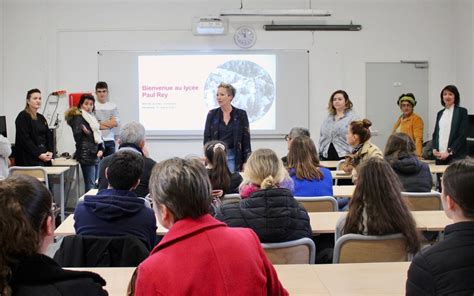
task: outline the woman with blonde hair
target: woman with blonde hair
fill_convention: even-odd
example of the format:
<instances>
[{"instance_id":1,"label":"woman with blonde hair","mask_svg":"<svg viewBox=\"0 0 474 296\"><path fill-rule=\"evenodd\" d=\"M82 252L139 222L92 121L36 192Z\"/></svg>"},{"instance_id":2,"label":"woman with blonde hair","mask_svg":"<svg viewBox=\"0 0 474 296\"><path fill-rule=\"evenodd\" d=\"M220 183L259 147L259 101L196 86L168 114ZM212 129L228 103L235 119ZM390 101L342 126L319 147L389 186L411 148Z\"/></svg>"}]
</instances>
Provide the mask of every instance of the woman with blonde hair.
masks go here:
<instances>
[{"instance_id":1,"label":"woman with blonde hair","mask_svg":"<svg viewBox=\"0 0 474 296\"><path fill-rule=\"evenodd\" d=\"M259 149L252 153L247 162L243 175L243 181L240 189L241 195L249 197L236 204L227 204L217 209L216 218L226 223L232 227L245 227L252 228L257 234L262 242L280 242L293 240L305 237L311 238L312 234L308 215L306 211L294 198L290 189L288 189L292 183L282 162L272 149Z\"/></svg>"}]
</instances>

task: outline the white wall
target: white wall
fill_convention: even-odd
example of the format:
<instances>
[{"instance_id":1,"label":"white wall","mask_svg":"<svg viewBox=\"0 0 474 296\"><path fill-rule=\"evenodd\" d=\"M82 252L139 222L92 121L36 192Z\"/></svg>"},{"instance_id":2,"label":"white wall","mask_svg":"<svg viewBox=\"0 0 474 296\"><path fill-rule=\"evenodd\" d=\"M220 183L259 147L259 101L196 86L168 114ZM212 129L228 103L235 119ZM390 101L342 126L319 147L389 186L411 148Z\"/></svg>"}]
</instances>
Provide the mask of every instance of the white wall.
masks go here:
<instances>
[{"instance_id":1,"label":"white wall","mask_svg":"<svg viewBox=\"0 0 474 296\"><path fill-rule=\"evenodd\" d=\"M0 0L0 115L4 115L4 78L3 80L4 74L4 40L4 22L5 18L4 17L4 0Z\"/></svg>"},{"instance_id":2,"label":"white wall","mask_svg":"<svg viewBox=\"0 0 474 296\"><path fill-rule=\"evenodd\" d=\"M328 96L336 89L342 88L348 91L355 105L355 109L361 116L365 116L365 62L397 62L401 60L429 60L430 118L425 119L427 128L433 129L436 111L440 109L439 90L448 83L460 83L464 107L473 91L471 84L473 78L472 43L474 29L472 25L472 3L460 0L455 2L436 0L411 1L383 0L365 0L311 1L312 8L331 9L334 15L318 22L363 24L362 32L264 32L262 24L270 23L271 19L247 18L230 18L229 35L217 37L196 37L191 34L191 18L217 13L223 8L240 8L240 1L113 1L100 0L96 1L19 1L8 0L4 7L4 82L3 95L4 113L8 115L9 139L14 140L14 117L23 108L25 91L36 86L45 93L58 89L65 89L69 91L92 90L97 79L97 51L106 49L141 50L191 50L236 49L233 40L233 31L242 24L253 25L259 35L254 49L310 49L310 129L314 140L318 139L320 125L326 115ZM201 141L192 140L174 141L159 141L148 141L149 150L154 158L161 159L176 155L201 154ZM245 7L268 8L283 7L306 8L310 5L308 1L259 1L244 3ZM68 127L63 124L59 132L59 150L72 152L74 143ZM252 143L254 148L271 147L281 154L286 154L286 143L282 140L257 140ZM98 43L92 43L82 37L75 41L74 36L84 36L83 31L106 36ZM462 21L470 24L463 32L456 35ZM474 103L470 102L470 112L474 114ZM75 42L78 47L71 47L69 42ZM119 38L126 35L127 43ZM468 48L460 49L466 41ZM459 13L464 16L458 21Z\"/></svg>"}]
</instances>

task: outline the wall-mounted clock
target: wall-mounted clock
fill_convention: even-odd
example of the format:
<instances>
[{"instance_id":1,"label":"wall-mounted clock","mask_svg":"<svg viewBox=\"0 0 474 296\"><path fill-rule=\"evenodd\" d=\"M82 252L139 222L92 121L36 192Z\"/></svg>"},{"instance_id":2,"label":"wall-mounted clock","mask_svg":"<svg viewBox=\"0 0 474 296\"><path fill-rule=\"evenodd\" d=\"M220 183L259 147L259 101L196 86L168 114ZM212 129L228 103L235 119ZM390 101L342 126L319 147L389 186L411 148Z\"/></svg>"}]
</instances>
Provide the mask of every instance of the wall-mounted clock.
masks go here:
<instances>
[{"instance_id":1,"label":"wall-mounted clock","mask_svg":"<svg viewBox=\"0 0 474 296\"><path fill-rule=\"evenodd\" d=\"M250 27L246 26L243 26L238 28L234 34L234 40L235 44L241 48L250 48L255 45L256 41L256 37L257 37L254 29Z\"/></svg>"}]
</instances>

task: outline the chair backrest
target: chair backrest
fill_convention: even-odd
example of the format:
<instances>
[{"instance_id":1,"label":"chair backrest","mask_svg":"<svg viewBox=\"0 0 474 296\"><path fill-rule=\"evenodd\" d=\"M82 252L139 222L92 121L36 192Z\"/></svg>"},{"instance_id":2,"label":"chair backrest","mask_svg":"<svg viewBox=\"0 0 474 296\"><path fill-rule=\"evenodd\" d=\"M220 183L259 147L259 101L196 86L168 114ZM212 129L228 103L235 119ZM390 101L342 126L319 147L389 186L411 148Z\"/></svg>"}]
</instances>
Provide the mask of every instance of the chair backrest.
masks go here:
<instances>
[{"instance_id":1,"label":"chair backrest","mask_svg":"<svg viewBox=\"0 0 474 296\"><path fill-rule=\"evenodd\" d=\"M316 248L314 242L309 238L301 238L301 239L290 241L278 243L263 243L261 244L269 260L274 264L314 264L315 260Z\"/></svg>"},{"instance_id":2,"label":"chair backrest","mask_svg":"<svg viewBox=\"0 0 474 296\"><path fill-rule=\"evenodd\" d=\"M299 203L303 205L307 212L337 212L338 210L338 206L337 202L335 198L331 196L308 197L301 197L295 196L295 198Z\"/></svg>"},{"instance_id":3,"label":"chair backrest","mask_svg":"<svg viewBox=\"0 0 474 296\"><path fill-rule=\"evenodd\" d=\"M411 256L406 250L406 238L401 234L395 234L376 236L356 234L347 234L340 237L335 244L333 258L333 263L355 263L378 262L401 262L410 260Z\"/></svg>"},{"instance_id":4,"label":"chair backrest","mask_svg":"<svg viewBox=\"0 0 474 296\"><path fill-rule=\"evenodd\" d=\"M232 194L225 194L222 198L222 204L235 203L239 203L241 199L240 194L236 193Z\"/></svg>"},{"instance_id":5,"label":"chair backrest","mask_svg":"<svg viewBox=\"0 0 474 296\"><path fill-rule=\"evenodd\" d=\"M422 211L441 210L443 209L441 199L441 194L435 190L430 192L402 192L402 196L404 199L408 207L412 211Z\"/></svg>"},{"instance_id":6,"label":"chair backrest","mask_svg":"<svg viewBox=\"0 0 474 296\"><path fill-rule=\"evenodd\" d=\"M61 243L60 247L54 256L54 260L64 267L137 267L142 261L148 257L149 251L143 242L136 237L132 236L105 237L99 236L72 235L65 237Z\"/></svg>"},{"instance_id":7,"label":"chair backrest","mask_svg":"<svg viewBox=\"0 0 474 296\"><path fill-rule=\"evenodd\" d=\"M40 181L44 183L45 183L46 187L49 188L49 186L47 174L46 170L43 167L39 166L14 166L9 168L9 176L20 175L18 174L27 175L36 178Z\"/></svg>"}]
</instances>

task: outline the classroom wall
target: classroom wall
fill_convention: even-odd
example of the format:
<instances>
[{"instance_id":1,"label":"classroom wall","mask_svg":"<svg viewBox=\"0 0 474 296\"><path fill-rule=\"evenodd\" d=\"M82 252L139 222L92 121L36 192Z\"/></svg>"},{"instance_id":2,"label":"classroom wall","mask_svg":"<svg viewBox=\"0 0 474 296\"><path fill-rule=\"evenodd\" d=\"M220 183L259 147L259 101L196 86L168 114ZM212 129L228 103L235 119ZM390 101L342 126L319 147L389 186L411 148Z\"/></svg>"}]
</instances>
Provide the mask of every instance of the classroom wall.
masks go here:
<instances>
[{"instance_id":1,"label":"classroom wall","mask_svg":"<svg viewBox=\"0 0 474 296\"><path fill-rule=\"evenodd\" d=\"M4 90L4 86L3 82L4 82L3 76L4 70L3 63L4 65L4 41L3 43L4 35L4 1L0 0L0 115L6 114L4 112L4 95L3 97Z\"/></svg>"},{"instance_id":2,"label":"classroom wall","mask_svg":"<svg viewBox=\"0 0 474 296\"><path fill-rule=\"evenodd\" d=\"M473 45L472 2L461 0L452 1L432 0L415 1L386 0L290 1L244 1L244 8L306 8L310 7L333 10L333 16L315 21L330 23L348 23L352 21L363 26L362 32L264 32L261 25L271 23L271 18L230 18L229 33L225 36L213 37L193 36L191 31L192 17L216 14L223 8L240 8L240 1L221 0L205 1L198 0L158 1L114 1L110 0L56 1L6 0L3 7L3 66L2 70L4 86L1 93L4 113L8 116L9 139L14 140L14 118L23 107L26 90L35 87L42 89L44 99L49 92L63 88L70 92L92 90L97 79L97 50L193 50L236 49L233 40L233 32L241 25L252 25L257 31L257 43L253 49L308 49L310 53L310 128L314 140L318 140L320 124L327 115L326 108L329 95L336 89L342 88L348 91L358 114L365 116L365 62L398 62L402 60L428 60L430 64L429 72L430 118L425 118L425 127L433 129L436 113L441 107L439 103L439 91L445 84L454 83L459 85L464 105L474 114L474 101L466 98L472 97L473 61ZM201 154L202 140L150 140L147 145L153 157L158 160L177 155ZM59 151L73 152L75 145L69 128L63 121L58 131ZM286 142L282 139L253 140L253 148L271 147L281 155L286 154ZM91 43L83 32L104 36L99 42ZM61 108L66 109L66 97L62 102ZM386 108L397 108L395 104Z\"/></svg>"}]
</instances>

